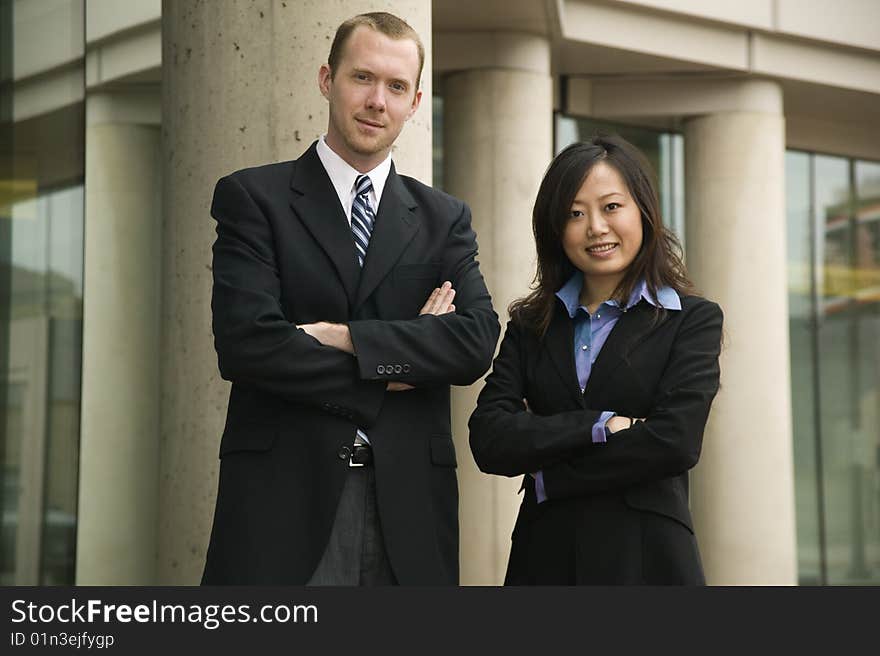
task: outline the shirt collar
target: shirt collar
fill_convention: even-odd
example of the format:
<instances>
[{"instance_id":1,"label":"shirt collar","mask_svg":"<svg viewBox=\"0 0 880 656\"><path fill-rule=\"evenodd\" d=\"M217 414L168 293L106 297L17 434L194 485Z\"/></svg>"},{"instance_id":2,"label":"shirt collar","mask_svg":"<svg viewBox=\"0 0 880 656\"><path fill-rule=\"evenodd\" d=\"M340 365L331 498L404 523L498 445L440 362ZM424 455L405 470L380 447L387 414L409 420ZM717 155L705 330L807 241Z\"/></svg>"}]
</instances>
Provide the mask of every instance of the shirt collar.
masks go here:
<instances>
[{"instance_id":1,"label":"shirt collar","mask_svg":"<svg viewBox=\"0 0 880 656\"><path fill-rule=\"evenodd\" d=\"M579 299L580 293L582 289L583 279L581 271L576 271L569 279L556 293L557 298L561 300L565 307L567 312L571 318L574 318L580 306Z\"/></svg>"},{"instance_id":2,"label":"shirt collar","mask_svg":"<svg viewBox=\"0 0 880 656\"><path fill-rule=\"evenodd\" d=\"M339 197L343 207L350 208L353 194L355 180L362 174L349 164L326 144L324 134L319 139L316 147L317 153ZM363 175L369 175L373 188L377 208L380 201L390 170L392 161L390 154L375 168Z\"/></svg>"},{"instance_id":3,"label":"shirt collar","mask_svg":"<svg viewBox=\"0 0 880 656\"><path fill-rule=\"evenodd\" d=\"M681 310L681 302L678 293L670 287L663 287L658 291L656 300L650 293L645 282L641 280L635 287L626 306L627 310L643 299L652 305L669 310ZM556 296L562 301L570 317L574 318L580 306L579 299L583 283L583 274L579 271L575 271L566 283L556 292ZM620 307L616 300L612 300L604 302L615 307Z\"/></svg>"}]
</instances>

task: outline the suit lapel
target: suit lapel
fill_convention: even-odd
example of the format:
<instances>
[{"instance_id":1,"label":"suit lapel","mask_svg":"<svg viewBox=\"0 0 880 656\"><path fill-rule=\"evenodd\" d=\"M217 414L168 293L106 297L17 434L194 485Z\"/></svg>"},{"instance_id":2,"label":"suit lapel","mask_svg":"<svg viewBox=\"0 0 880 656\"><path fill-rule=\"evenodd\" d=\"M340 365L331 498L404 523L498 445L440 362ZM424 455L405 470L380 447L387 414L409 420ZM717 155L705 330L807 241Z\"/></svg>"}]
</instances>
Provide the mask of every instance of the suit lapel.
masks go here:
<instances>
[{"instance_id":1,"label":"suit lapel","mask_svg":"<svg viewBox=\"0 0 880 656\"><path fill-rule=\"evenodd\" d=\"M349 307L353 304L358 284L359 268L351 229L332 184L318 156L315 143L296 161L291 187L293 191L291 207L333 263L342 283L349 301Z\"/></svg>"},{"instance_id":2,"label":"suit lapel","mask_svg":"<svg viewBox=\"0 0 880 656\"><path fill-rule=\"evenodd\" d=\"M574 339L573 324L571 320L561 308L559 300L554 300L557 305L554 309L553 317L544 340L544 344L561 380L566 391L580 406L584 406L584 400L580 390L574 356Z\"/></svg>"},{"instance_id":3,"label":"suit lapel","mask_svg":"<svg viewBox=\"0 0 880 656\"><path fill-rule=\"evenodd\" d=\"M414 211L417 205L409 192L403 184L392 165L382 195L368 247L355 298L353 310L357 311L388 273L418 230L420 221L418 216Z\"/></svg>"},{"instance_id":4,"label":"suit lapel","mask_svg":"<svg viewBox=\"0 0 880 656\"><path fill-rule=\"evenodd\" d=\"M647 302L642 300L620 317L608 337L592 367L590 376L585 391L585 396L590 396L594 391L604 384L619 367L627 354L631 352L635 346L646 338L657 326L651 326L654 319L654 308Z\"/></svg>"}]
</instances>

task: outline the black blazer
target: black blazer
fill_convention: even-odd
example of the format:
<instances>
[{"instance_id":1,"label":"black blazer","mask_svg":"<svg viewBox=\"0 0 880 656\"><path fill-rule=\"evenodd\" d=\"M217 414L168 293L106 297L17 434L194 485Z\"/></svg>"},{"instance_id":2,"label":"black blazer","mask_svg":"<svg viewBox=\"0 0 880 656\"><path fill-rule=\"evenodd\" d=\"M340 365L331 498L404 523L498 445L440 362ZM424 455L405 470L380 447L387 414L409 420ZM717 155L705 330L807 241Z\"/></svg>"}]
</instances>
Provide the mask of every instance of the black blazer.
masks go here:
<instances>
[{"instance_id":1,"label":"black blazer","mask_svg":"<svg viewBox=\"0 0 880 656\"><path fill-rule=\"evenodd\" d=\"M300 159L236 172L217 182L211 213L218 223L213 251L213 331L221 376L233 382L222 441L218 496L203 582L209 584L304 584L313 573L327 542L348 469L345 449L353 443L357 426L364 428L373 444L379 515L392 568L400 584L458 584L458 507L455 452L451 436L449 385L469 385L489 368L500 328L475 257L477 246L468 208L460 201L390 170L363 269L358 266L351 229L313 144ZM357 357L324 346L294 325L324 320L348 324ZM456 312L442 316L417 316L432 289L448 278L454 284ZM416 385L412 392L385 392L388 380Z\"/></svg>"},{"instance_id":2,"label":"black blazer","mask_svg":"<svg viewBox=\"0 0 880 656\"><path fill-rule=\"evenodd\" d=\"M542 471L548 501L537 505L532 476L524 478L525 493L515 527L506 583L515 584L702 583L703 577L688 505L688 470L697 463L710 406L718 389L722 312L716 304L698 297L683 297L681 311L667 311L657 323L654 308L644 300L622 315L609 336L592 369L586 389L580 392L573 354L573 326L560 301L543 340L511 321L470 422L470 444L477 464L483 472L511 476ZM591 428L605 409L630 417L646 417L646 421L612 435L605 444L592 444Z\"/></svg>"}]
</instances>

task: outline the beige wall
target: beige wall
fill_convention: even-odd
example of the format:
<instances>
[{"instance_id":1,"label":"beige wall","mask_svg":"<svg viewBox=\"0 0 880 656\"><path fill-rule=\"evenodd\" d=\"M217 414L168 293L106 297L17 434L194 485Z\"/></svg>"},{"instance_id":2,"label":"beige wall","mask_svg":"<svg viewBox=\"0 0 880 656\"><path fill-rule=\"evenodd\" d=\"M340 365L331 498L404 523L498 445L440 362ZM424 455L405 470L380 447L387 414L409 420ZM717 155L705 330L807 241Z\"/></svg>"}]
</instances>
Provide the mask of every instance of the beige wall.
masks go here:
<instances>
[{"instance_id":1,"label":"beige wall","mask_svg":"<svg viewBox=\"0 0 880 656\"><path fill-rule=\"evenodd\" d=\"M820 0L748 0L736 3L718 2L703 3L696 0L662 0L597 2L586 0L560 0L560 32L566 48L587 44L620 51L613 56L624 59L627 52L661 58L666 72L675 73L696 64L720 71L739 71L773 76L780 79L802 80L830 86L880 93L880 10L880 4L869 0L849 0L831 3ZM591 65L569 57L567 67L582 66L588 73ZM651 67L646 62L637 64L639 69Z\"/></svg>"},{"instance_id":2,"label":"beige wall","mask_svg":"<svg viewBox=\"0 0 880 656\"><path fill-rule=\"evenodd\" d=\"M103 40L144 24L158 22L161 18L161 0L130 0L126 1L114 0L86 0L86 38L89 43Z\"/></svg>"},{"instance_id":3,"label":"beige wall","mask_svg":"<svg viewBox=\"0 0 880 656\"><path fill-rule=\"evenodd\" d=\"M83 0L48 0L40 2L29 0L14 0L12 7L13 30L15 35L12 54L13 78L17 80L56 69L77 60L83 56L82 28Z\"/></svg>"},{"instance_id":4,"label":"beige wall","mask_svg":"<svg viewBox=\"0 0 880 656\"><path fill-rule=\"evenodd\" d=\"M841 45L847 47L865 48L876 52L880 50L880 4L874 0L775 0L777 23L777 30L782 33Z\"/></svg>"},{"instance_id":5,"label":"beige wall","mask_svg":"<svg viewBox=\"0 0 880 656\"><path fill-rule=\"evenodd\" d=\"M725 23L846 46L880 50L880 39L877 28L880 23L880 4L873 0L739 0L733 2L727 0L618 0L614 3L678 14L692 18Z\"/></svg>"}]
</instances>

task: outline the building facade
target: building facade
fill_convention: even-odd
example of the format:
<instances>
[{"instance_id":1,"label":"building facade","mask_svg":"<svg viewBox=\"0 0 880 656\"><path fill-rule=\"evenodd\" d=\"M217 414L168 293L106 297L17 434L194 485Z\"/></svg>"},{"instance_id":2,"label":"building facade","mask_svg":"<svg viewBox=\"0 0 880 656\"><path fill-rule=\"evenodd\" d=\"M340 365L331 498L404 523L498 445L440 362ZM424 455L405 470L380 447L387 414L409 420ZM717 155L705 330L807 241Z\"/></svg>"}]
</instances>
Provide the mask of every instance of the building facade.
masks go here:
<instances>
[{"instance_id":1,"label":"building facade","mask_svg":"<svg viewBox=\"0 0 880 656\"><path fill-rule=\"evenodd\" d=\"M339 22L361 11L388 10L408 20L426 42L423 104L394 148L397 169L465 199L472 207L481 266L502 319L509 302L527 291L535 268L529 216L541 177L555 151L598 130L616 131L640 146L658 170L664 216L684 242L687 265L698 287L726 311L721 386L706 433L701 461L692 473L691 506L710 584L880 584L880 5L872 0L741 0L737 3L679 0L386 0L327 3L314 0L0 0L0 452L0 584L195 584L200 577L216 492L219 444L229 387L218 375L210 323L212 221L208 211L215 180L237 168L297 157L327 127L326 103L317 90L317 72ZM466 423L481 385L453 389L453 429L459 460L462 583L494 585L502 581L520 481L482 475L469 456Z\"/></svg>"}]
</instances>

